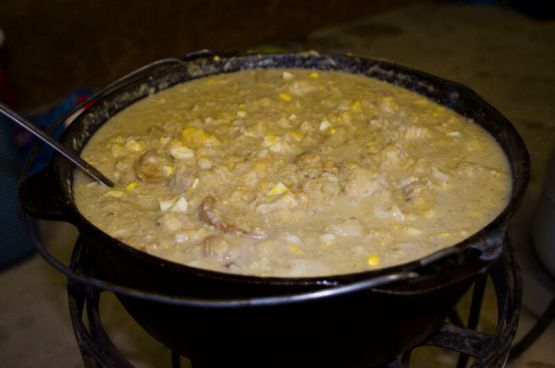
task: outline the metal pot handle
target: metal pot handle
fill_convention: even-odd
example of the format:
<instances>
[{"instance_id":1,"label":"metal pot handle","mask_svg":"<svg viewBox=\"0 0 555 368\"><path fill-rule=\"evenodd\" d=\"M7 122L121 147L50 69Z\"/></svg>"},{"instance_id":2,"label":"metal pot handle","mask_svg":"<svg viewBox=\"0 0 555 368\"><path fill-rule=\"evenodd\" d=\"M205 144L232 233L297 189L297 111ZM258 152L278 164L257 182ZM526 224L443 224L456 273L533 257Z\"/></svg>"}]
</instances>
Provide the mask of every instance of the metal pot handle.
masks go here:
<instances>
[{"instance_id":1,"label":"metal pot handle","mask_svg":"<svg viewBox=\"0 0 555 368\"><path fill-rule=\"evenodd\" d=\"M73 280L83 283L94 288L115 293L124 296L168 304L196 308L208 308L213 309L226 308L265 307L288 304L295 304L346 295L413 279L419 277L419 273L408 271L380 276L343 285L324 288L319 290L300 293L260 297L225 299L214 299L172 295L147 291L120 285L104 280L89 276L81 272L78 257L81 250L81 245L79 241L74 248L69 268L55 260L44 257L49 261L54 260L53 266Z\"/></svg>"},{"instance_id":2,"label":"metal pot handle","mask_svg":"<svg viewBox=\"0 0 555 368\"><path fill-rule=\"evenodd\" d=\"M183 58L167 58L154 61L130 72L111 83L105 87L97 91L80 103L73 109L60 118L48 131L50 133L62 124L66 122L70 122L74 120L85 111L88 106L92 104L97 100L102 98L120 88L124 85L141 79L150 75L154 69L160 68L163 69L173 66L179 65L186 66L185 62L200 58L212 57L216 55L216 52L206 49L196 51L184 54Z\"/></svg>"},{"instance_id":3,"label":"metal pot handle","mask_svg":"<svg viewBox=\"0 0 555 368\"><path fill-rule=\"evenodd\" d=\"M31 225L29 215L24 212L23 219L28 227L28 231L40 255L57 270L67 276L70 280L84 284L98 290L112 292L122 296L162 303L193 308L209 308L213 309L224 308L267 307L276 305L293 304L315 301L324 298L330 298L371 289L418 278L419 274L412 271L407 271L381 276L344 285L337 286L301 293L283 295L247 298L225 299L214 299L180 296L152 292L124 286L91 276L83 272L78 261L78 256L82 248L79 240L73 251L69 267L62 263L43 246L36 231Z\"/></svg>"},{"instance_id":4,"label":"metal pot handle","mask_svg":"<svg viewBox=\"0 0 555 368\"><path fill-rule=\"evenodd\" d=\"M479 259L486 262L491 262L497 260L501 255L503 251L503 246L507 233L508 221L500 221L499 218L489 225L481 232L481 236L473 242L471 248L478 250L480 253Z\"/></svg>"},{"instance_id":5,"label":"metal pot handle","mask_svg":"<svg viewBox=\"0 0 555 368\"><path fill-rule=\"evenodd\" d=\"M26 163L20 181L19 197L23 209L37 218L48 220L71 222L71 219L64 215L64 209L67 205L58 190L60 186L55 176L53 167L50 166L34 175L27 177L32 163L36 158L42 145L40 142L34 149ZM215 56L216 52L205 49L185 54L183 59L175 58L168 58L155 61L129 73L93 94L53 124L47 131L50 134L61 125L65 123L70 123L84 112L89 105L118 89L123 85L136 81L149 75L154 70L158 68L164 69L171 66L180 65L186 65L184 61Z\"/></svg>"}]
</instances>

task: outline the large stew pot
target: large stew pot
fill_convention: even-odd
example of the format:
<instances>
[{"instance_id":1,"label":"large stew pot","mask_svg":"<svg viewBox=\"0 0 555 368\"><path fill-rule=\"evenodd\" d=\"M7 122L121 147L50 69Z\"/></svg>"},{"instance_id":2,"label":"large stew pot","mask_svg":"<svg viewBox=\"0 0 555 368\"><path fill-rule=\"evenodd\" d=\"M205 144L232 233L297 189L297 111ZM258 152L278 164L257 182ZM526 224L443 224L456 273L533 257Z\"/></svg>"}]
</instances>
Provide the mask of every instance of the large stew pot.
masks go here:
<instances>
[{"instance_id":1,"label":"large stew pot","mask_svg":"<svg viewBox=\"0 0 555 368\"><path fill-rule=\"evenodd\" d=\"M119 111L148 95L182 82L211 75L247 69L280 67L321 70L335 70L372 77L412 90L475 121L491 133L502 147L510 162L513 188L508 206L491 223L463 242L413 262L380 270L333 276L292 279L233 275L187 267L151 256L124 244L101 231L86 220L75 207L72 188L74 166L56 156L46 169L23 180L20 189L21 202L26 216L70 222L78 228L87 257L93 267L96 279L67 272L72 278L114 291L131 314L149 333L174 350L191 358L196 366L289 367L325 366L368 367L383 363L421 342L440 325L469 286L495 262L501 253L508 221L525 189L529 170L528 154L522 140L507 119L468 88L406 67L383 61L342 55L321 55L309 53L215 55L209 52L197 52L179 60L168 60L154 63L119 80L98 94L66 130L61 140L63 144L79 152L98 128Z\"/></svg>"}]
</instances>

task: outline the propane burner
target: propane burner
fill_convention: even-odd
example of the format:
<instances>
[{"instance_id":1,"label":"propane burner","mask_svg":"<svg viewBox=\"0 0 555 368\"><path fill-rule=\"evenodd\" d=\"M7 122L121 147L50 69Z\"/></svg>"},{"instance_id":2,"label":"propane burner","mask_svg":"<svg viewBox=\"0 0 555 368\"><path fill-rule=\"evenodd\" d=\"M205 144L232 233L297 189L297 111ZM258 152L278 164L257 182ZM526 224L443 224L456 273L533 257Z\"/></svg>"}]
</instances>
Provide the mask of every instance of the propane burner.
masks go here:
<instances>
[{"instance_id":1,"label":"propane burner","mask_svg":"<svg viewBox=\"0 0 555 368\"><path fill-rule=\"evenodd\" d=\"M488 368L503 367L507 361L512 341L516 331L520 312L521 292L521 282L519 272L515 265L510 244L506 242L502 257L490 269L486 274L478 278L474 284L468 321L464 323L456 311L452 312L447 321L428 338L413 349L423 346L434 346L460 353L456 368L467 367L469 359L473 359L472 368ZM133 366L118 350L103 327L100 316L99 303L104 291L70 279L68 286L68 294L71 319L78 344L86 368L119 367L132 368ZM479 322L483 297L488 277L492 281L497 299L498 317L496 332L492 335L475 330ZM85 252L81 252L82 243L79 239L74 249L70 268L77 273L95 274L88 265ZM379 368L410 368L411 349L396 360ZM193 368L219 367L223 364L231 366L229 361L192 361ZM172 355L172 368L181 367L179 354L168 349L168 354ZM88 325L83 321L86 315Z\"/></svg>"}]
</instances>

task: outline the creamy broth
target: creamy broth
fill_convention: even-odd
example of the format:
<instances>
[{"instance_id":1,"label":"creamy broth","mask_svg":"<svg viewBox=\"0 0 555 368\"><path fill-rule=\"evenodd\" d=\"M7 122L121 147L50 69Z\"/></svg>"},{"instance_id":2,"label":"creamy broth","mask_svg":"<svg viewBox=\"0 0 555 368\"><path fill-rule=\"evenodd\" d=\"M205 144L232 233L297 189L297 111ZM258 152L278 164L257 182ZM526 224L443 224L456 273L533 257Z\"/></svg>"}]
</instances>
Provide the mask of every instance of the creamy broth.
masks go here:
<instances>
[{"instance_id":1,"label":"creamy broth","mask_svg":"<svg viewBox=\"0 0 555 368\"><path fill-rule=\"evenodd\" d=\"M120 112L100 128L83 150L82 156L115 182L115 188L106 188L76 171L74 189L77 206L84 216L103 231L133 247L159 257L192 266L224 272L265 276L299 277L350 273L390 266L412 261L461 241L484 227L506 206L511 190L510 169L503 151L489 134L471 121L413 92L374 79L338 72L274 69L230 73L184 83L146 98Z\"/></svg>"}]
</instances>

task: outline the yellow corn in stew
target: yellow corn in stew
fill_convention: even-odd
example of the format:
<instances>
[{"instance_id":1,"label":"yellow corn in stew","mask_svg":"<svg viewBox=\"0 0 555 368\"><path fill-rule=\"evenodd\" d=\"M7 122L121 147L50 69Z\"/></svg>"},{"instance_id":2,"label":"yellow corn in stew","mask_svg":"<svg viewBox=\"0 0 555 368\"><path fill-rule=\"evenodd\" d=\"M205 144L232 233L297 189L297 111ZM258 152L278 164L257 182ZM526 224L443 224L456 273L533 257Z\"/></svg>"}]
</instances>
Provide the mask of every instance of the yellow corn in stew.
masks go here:
<instances>
[{"instance_id":1,"label":"yellow corn in stew","mask_svg":"<svg viewBox=\"0 0 555 368\"><path fill-rule=\"evenodd\" d=\"M80 172L75 172L74 195L79 209L88 220L105 232L131 246L158 257L191 266L223 272L263 276L302 277L351 273L391 266L412 261L459 242L481 229L497 216L507 204L511 189L511 172L505 155L494 139L475 123L415 93L374 79L340 72L278 69L235 72L187 82L147 97L122 111L101 127L84 148L81 155L117 183L112 189L92 181Z\"/></svg>"}]
</instances>

